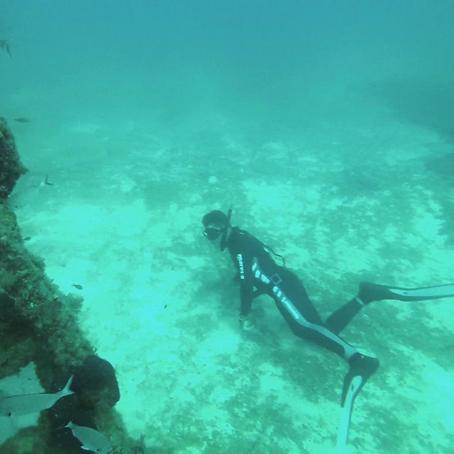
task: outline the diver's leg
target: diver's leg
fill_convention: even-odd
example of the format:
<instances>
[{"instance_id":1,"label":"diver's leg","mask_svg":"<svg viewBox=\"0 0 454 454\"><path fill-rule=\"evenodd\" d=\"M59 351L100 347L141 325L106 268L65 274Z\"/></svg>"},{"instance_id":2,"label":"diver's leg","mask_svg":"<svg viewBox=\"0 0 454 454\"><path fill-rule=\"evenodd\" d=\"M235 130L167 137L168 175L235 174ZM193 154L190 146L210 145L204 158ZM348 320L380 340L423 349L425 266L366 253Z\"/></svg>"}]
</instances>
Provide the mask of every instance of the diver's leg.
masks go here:
<instances>
[{"instance_id":1,"label":"diver's leg","mask_svg":"<svg viewBox=\"0 0 454 454\"><path fill-rule=\"evenodd\" d=\"M359 353L358 350L343 339L328 326L324 324L308 295L302 282L294 274L287 270L280 272L283 281L273 287L272 294L279 310L286 320L295 335L310 340L327 349L341 356L348 361L356 354Z\"/></svg>"},{"instance_id":2,"label":"diver's leg","mask_svg":"<svg viewBox=\"0 0 454 454\"><path fill-rule=\"evenodd\" d=\"M363 307L373 301L387 300L408 301L419 301L436 299L454 296L454 284L450 284L438 286L418 288L404 288L374 284L375 283L362 282L359 287L359 291L357 296L331 314L326 321L325 324L329 329L336 333L340 333L350 322Z\"/></svg>"},{"instance_id":3,"label":"diver's leg","mask_svg":"<svg viewBox=\"0 0 454 454\"><path fill-rule=\"evenodd\" d=\"M358 349L347 342L322 323L308 297L303 285L295 277L287 278L280 285L273 287L273 295L279 310L288 323L293 333L297 336L311 341L337 354L347 361L349 365L349 370L344 379L341 402L343 406L349 388L354 378L359 377L359 383L355 391L355 397L359 392L369 378L375 373L379 366L379 362L377 358L363 354Z\"/></svg>"},{"instance_id":4,"label":"diver's leg","mask_svg":"<svg viewBox=\"0 0 454 454\"><path fill-rule=\"evenodd\" d=\"M297 303L289 298L285 292L285 289L278 289L275 300L279 310L287 322L290 328L295 335L301 338L308 340L333 352L340 356L348 362L355 354L359 353L357 349L317 320L310 320L304 310L301 310L301 301Z\"/></svg>"},{"instance_id":5,"label":"diver's leg","mask_svg":"<svg viewBox=\"0 0 454 454\"><path fill-rule=\"evenodd\" d=\"M338 335L350 322L366 304L357 296L333 312L326 320L325 325L332 331Z\"/></svg>"},{"instance_id":6,"label":"diver's leg","mask_svg":"<svg viewBox=\"0 0 454 454\"><path fill-rule=\"evenodd\" d=\"M287 322L293 333L298 336L312 341L341 356L347 360L356 353L356 349L326 327L310 299L302 282L293 273L286 269L281 269L279 273L280 282L276 282L272 289L271 295L274 299L279 310Z\"/></svg>"}]
</instances>

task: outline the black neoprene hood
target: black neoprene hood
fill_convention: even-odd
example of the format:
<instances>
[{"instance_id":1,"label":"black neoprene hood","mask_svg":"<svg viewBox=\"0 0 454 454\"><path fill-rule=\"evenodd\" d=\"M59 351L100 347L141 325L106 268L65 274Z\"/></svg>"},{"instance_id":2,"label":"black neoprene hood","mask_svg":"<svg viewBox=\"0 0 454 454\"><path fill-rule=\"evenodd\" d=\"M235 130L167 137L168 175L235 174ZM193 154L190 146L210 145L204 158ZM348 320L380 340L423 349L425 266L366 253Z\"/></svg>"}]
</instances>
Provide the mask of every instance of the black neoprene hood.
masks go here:
<instances>
[{"instance_id":1,"label":"black neoprene hood","mask_svg":"<svg viewBox=\"0 0 454 454\"><path fill-rule=\"evenodd\" d=\"M223 229L227 226L229 222L226 214L219 210L213 210L203 216L202 221L205 228L209 227L213 227Z\"/></svg>"}]
</instances>

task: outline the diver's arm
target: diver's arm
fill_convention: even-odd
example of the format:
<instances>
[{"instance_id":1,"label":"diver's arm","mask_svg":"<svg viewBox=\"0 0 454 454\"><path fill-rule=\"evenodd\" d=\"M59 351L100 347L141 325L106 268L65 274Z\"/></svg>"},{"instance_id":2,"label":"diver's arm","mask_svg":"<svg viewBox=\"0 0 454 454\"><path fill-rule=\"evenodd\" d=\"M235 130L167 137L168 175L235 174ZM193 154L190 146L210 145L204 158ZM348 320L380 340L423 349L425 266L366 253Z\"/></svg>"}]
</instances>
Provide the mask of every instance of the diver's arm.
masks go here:
<instances>
[{"instance_id":1,"label":"diver's arm","mask_svg":"<svg viewBox=\"0 0 454 454\"><path fill-rule=\"evenodd\" d=\"M244 254L238 253L236 257L237 266L239 271L240 289L240 315L243 317L248 315L251 309L252 302L253 298L253 288L251 270L251 259Z\"/></svg>"}]
</instances>

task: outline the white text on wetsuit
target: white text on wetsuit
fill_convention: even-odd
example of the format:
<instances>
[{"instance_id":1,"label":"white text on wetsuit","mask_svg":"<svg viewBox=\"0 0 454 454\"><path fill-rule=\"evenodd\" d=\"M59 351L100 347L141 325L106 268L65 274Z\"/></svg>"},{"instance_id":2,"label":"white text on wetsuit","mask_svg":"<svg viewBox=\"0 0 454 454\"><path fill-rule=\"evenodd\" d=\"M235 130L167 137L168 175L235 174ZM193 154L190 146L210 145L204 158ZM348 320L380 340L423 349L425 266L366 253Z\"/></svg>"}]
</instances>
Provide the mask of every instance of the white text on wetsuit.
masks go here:
<instances>
[{"instance_id":1,"label":"white text on wetsuit","mask_svg":"<svg viewBox=\"0 0 454 454\"><path fill-rule=\"evenodd\" d=\"M241 254L237 254L237 259L239 267L240 275L240 279L244 280L245 279L244 274L244 266L243 257Z\"/></svg>"}]
</instances>

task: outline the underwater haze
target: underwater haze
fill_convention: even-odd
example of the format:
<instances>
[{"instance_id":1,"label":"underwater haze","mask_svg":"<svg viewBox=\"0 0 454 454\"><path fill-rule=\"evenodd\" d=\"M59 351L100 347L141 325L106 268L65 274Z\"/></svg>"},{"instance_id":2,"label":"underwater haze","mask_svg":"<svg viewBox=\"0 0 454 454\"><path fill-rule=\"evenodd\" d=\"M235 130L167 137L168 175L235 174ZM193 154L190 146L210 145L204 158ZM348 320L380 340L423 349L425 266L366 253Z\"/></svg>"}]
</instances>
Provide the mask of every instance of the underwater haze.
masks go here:
<instances>
[{"instance_id":1,"label":"underwater haze","mask_svg":"<svg viewBox=\"0 0 454 454\"><path fill-rule=\"evenodd\" d=\"M210 210L233 208L232 222L257 236L286 258L287 265L300 276L323 318L356 294L359 282L367 280L404 288L454 283L454 2L450 0L313 1L298 0L161 0L0 0L0 40L8 40L11 56L0 46L0 115L7 117L28 172L21 180L11 198L29 250L45 259L47 273L63 291L84 297L78 320L99 355L115 366L122 395L116 407L130 436L143 441L150 452L201 453L333 453L340 415L340 394L346 365L339 357L293 335L269 298L261 297L252 305L252 331L241 331L238 322L240 302L231 262L202 237L201 217ZM454 445L454 297L424 302L376 301L363 310L343 334L346 340L377 354L382 365L361 392L355 404L348 449L349 453L451 453Z\"/></svg>"}]
</instances>

